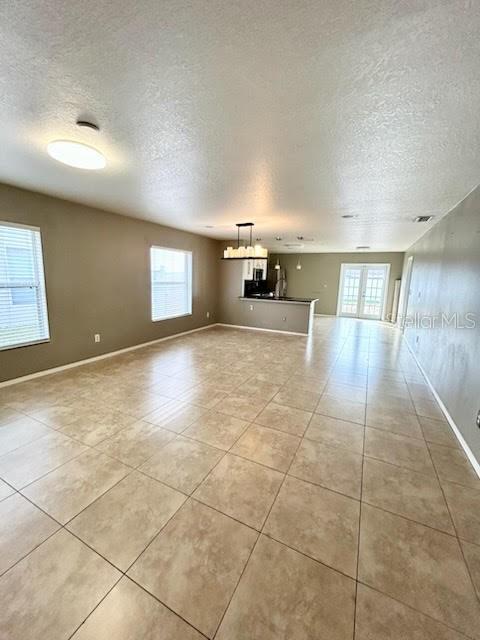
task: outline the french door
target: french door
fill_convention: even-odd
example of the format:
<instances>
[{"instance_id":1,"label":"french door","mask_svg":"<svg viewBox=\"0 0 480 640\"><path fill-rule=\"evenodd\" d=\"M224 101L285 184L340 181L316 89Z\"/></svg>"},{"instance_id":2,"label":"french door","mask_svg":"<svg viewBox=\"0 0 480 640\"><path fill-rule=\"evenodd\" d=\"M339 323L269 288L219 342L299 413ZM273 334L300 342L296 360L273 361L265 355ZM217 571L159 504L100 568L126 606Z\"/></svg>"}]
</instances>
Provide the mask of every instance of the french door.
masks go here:
<instances>
[{"instance_id":1,"label":"french door","mask_svg":"<svg viewBox=\"0 0 480 640\"><path fill-rule=\"evenodd\" d=\"M342 264L341 269L337 311L337 315L351 317L381 320L384 315L384 310L388 284L390 264Z\"/></svg>"}]
</instances>

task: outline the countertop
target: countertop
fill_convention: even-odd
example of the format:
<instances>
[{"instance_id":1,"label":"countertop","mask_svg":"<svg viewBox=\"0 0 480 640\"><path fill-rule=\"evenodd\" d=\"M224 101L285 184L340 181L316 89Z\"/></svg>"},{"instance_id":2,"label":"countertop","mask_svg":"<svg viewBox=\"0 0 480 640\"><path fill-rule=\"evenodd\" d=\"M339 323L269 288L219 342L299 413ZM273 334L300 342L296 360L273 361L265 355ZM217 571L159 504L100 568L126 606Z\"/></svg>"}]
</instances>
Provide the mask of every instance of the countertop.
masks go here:
<instances>
[{"instance_id":1,"label":"countertop","mask_svg":"<svg viewBox=\"0 0 480 640\"><path fill-rule=\"evenodd\" d=\"M319 299L299 298L284 296L280 297L270 296L263 294L248 296L240 296L240 299L245 300L260 302L272 302L277 303L298 304L302 304L309 305L313 302L315 302Z\"/></svg>"}]
</instances>

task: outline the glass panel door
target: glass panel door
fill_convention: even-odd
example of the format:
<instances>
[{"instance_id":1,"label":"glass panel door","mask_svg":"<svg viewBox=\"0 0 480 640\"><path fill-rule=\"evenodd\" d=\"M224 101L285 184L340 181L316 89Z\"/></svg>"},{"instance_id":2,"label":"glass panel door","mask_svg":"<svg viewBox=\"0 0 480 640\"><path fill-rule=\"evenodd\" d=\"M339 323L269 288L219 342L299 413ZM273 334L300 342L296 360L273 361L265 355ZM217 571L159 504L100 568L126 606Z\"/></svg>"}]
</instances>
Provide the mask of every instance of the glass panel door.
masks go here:
<instances>
[{"instance_id":1,"label":"glass panel door","mask_svg":"<svg viewBox=\"0 0 480 640\"><path fill-rule=\"evenodd\" d=\"M339 315L346 316L358 317L359 309L362 274L363 265L342 265L342 278L340 286L340 296Z\"/></svg>"},{"instance_id":2,"label":"glass panel door","mask_svg":"<svg viewBox=\"0 0 480 640\"><path fill-rule=\"evenodd\" d=\"M362 281L363 287L359 317L375 319L381 319L383 311L387 268L385 265L372 267L364 264Z\"/></svg>"},{"instance_id":3,"label":"glass panel door","mask_svg":"<svg viewBox=\"0 0 480 640\"><path fill-rule=\"evenodd\" d=\"M389 264L342 264L337 314L343 316L380 320L383 315L384 304L387 287Z\"/></svg>"}]
</instances>

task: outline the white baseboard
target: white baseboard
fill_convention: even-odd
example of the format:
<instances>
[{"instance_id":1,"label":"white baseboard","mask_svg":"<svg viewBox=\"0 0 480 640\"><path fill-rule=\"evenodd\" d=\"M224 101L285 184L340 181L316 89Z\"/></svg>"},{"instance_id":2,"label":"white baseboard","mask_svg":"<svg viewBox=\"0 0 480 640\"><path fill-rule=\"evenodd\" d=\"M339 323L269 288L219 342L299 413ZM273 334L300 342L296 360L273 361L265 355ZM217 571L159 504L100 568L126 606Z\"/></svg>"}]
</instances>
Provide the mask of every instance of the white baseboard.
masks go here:
<instances>
[{"instance_id":1,"label":"white baseboard","mask_svg":"<svg viewBox=\"0 0 480 640\"><path fill-rule=\"evenodd\" d=\"M13 379L0 382L0 388L13 385L22 382L41 377L73 368L97 361L112 357L120 354L139 349L164 341L169 340L214 327L218 323L213 323L190 330L174 334L153 340L117 350L70 363L56 367L40 371Z\"/></svg>"},{"instance_id":2,"label":"white baseboard","mask_svg":"<svg viewBox=\"0 0 480 640\"><path fill-rule=\"evenodd\" d=\"M475 457L468 444L467 444L460 431L441 399L415 354L411 346L405 336L403 336L405 342L408 348L425 379L430 389L448 422L451 428L464 451L478 476L480 479L480 464Z\"/></svg>"},{"instance_id":3,"label":"white baseboard","mask_svg":"<svg viewBox=\"0 0 480 640\"><path fill-rule=\"evenodd\" d=\"M304 337L308 337L308 333L295 332L283 330L279 330L264 328L247 326L241 325L237 325L225 323L215 323L219 326L241 329L276 333L291 335L295 335Z\"/></svg>"}]
</instances>

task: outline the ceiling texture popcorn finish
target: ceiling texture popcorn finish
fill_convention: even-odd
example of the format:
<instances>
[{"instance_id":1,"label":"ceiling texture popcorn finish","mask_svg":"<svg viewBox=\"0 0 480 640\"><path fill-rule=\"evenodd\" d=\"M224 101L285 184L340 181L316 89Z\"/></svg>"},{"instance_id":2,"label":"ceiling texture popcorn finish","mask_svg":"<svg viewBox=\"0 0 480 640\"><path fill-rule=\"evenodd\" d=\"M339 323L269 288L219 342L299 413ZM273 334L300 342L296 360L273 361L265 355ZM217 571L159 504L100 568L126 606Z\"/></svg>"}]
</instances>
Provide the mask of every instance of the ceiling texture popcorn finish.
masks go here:
<instances>
[{"instance_id":1,"label":"ceiling texture popcorn finish","mask_svg":"<svg viewBox=\"0 0 480 640\"><path fill-rule=\"evenodd\" d=\"M436 0L262 0L144 0L139 3L98 0L27 0L0 3L0 146L0 181L223 239L234 238L237 220L252 220L264 246L276 251L289 251L282 245L304 235L302 252L349 251L360 245L369 245L373 251L404 250L475 187L480 177L480 2ZM99 173L85 172L56 163L45 153L49 141L74 140L96 147L107 159L107 167ZM102 131L79 130L76 119L95 119ZM418 215L435 215L434 221L424 226L413 222Z\"/></svg>"}]
</instances>

